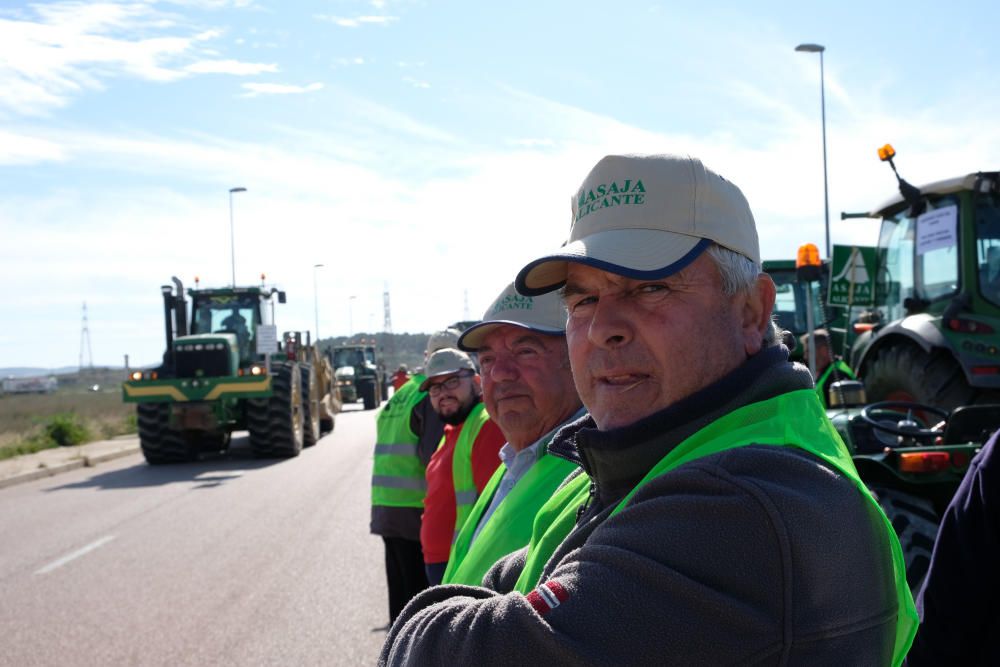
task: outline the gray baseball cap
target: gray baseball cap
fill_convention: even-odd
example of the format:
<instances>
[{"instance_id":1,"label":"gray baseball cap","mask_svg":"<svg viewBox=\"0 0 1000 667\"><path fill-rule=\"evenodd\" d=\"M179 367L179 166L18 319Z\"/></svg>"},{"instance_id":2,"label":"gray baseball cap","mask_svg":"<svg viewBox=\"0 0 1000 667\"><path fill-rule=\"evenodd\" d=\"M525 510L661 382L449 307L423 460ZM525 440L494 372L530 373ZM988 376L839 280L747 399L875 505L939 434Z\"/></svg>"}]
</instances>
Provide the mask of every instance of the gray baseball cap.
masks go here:
<instances>
[{"instance_id":1,"label":"gray baseball cap","mask_svg":"<svg viewBox=\"0 0 1000 667\"><path fill-rule=\"evenodd\" d=\"M473 361L465 352L452 348L444 348L433 353L428 360L425 372L426 378L419 387L419 391L426 391L432 379L438 377L455 373L464 370L476 371Z\"/></svg>"},{"instance_id":2,"label":"gray baseball cap","mask_svg":"<svg viewBox=\"0 0 1000 667\"><path fill-rule=\"evenodd\" d=\"M672 275L692 262L713 242L760 263L759 241L754 220L746 199L738 188L691 157L667 155L612 155L601 159L590 172L572 200L572 225L568 241L562 247L531 262L520 271L515 281L516 288L521 294L538 295L553 291L565 284L568 262L579 263L635 279L658 279Z\"/></svg>"},{"instance_id":3,"label":"gray baseball cap","mask_svg":"<svg viewBox=\"0 0 1000 667\"><path fill-rule=\"evenodd\" d=\"M565 335L566 313L559 294L553 293L536 296L526 296L519 294L511 282L487 310L482 321L464 331L458 341L458 348L468 351L476 351L482 346L484 338L493 331L503 325L510 325L549 335Z\"/></svg>"},{"instance_id":4,"label":"gray baseball cap","mask_svg":"<svg viewBox=\"0 0 1000 667\"><path fill-rule=\"evenodd\" d=\"M452 348L456 347L460 332L454 329L449 328L435 332L429 337L425 351L425 356L428 356L438 350L446 348Z\"/></svg>"}]
</instances>

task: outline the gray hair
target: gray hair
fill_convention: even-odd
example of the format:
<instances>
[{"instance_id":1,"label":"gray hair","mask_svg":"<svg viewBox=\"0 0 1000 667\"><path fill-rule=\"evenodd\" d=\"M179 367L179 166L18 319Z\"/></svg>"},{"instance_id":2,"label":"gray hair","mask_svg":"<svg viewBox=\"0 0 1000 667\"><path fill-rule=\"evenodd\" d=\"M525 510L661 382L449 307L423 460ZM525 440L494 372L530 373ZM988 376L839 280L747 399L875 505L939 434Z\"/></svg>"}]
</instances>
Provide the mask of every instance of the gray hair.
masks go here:
<instances>
[{"instance_id":1,"label":"gray hair","mask_svg":"<svg viewBox=\"0 0 1000 667\"><path fill-rule=\"evenodd\" d=\"M761 265L743 255L714 243L706 251L708 255L714 262L721 276L723 293L728 296L749 292L755 285L758 277L763 273ZM779 343L781 337L778 327L774 320L772 315L770 325L764 335L764 347L770 347Z\"/></svg>"}]
</instances>

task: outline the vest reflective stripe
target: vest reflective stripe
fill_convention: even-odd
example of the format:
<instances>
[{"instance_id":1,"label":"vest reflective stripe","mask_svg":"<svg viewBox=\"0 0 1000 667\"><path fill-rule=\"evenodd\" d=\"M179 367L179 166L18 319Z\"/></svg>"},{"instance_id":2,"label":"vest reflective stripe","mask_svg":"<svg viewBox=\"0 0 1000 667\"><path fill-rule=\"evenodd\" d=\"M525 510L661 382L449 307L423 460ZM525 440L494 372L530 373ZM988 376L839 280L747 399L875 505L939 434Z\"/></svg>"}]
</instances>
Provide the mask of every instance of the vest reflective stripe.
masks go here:
<instances>
[{"instance_id":1,"label":"vest reflective stripe","mask_svg":"<svg viewBox=\"0 0 1000 667\"><path fill-rule=\"evenodd\" d=\"M376 444L374 451L375 455L417 455L417 444L401 443L403 444Z\"/></svg>"},{"instance_id":2,"label":"vest reflective stripe","mask_svg":"<svg viewBox=\"0 0 1000 667\"><path fill-rule=\"evenodd\" d=\"M473 543L472 539L484 514L489 507L507 469L502 463L487 484L452 546L443 583L454 584L480 585L487 571L497 560L527 545L531 536L536 513L571 472L578 468L574 463L545 453L546 443L541 446L543 454L514 486L489 518Z\"/></svg>"},{"instance_id":3,"label":"vest reflective stripe","mask_svg":"<svg viewBox=\"0 0 1000 667\"><path fill-rule=\"evenodd\" d=\"M427 394L419 391L419 385L425 379L423 375L415 375L397 391L379 412L376 425L377 434L374 452L372 480L372 504L379 506L402 507L422 507L426 490L425 467L417 455L418 436L410 430L410 416L413 409Z\"/></svg>"},{"instance_id":4,"label":"vest reflective stripe","mask_svg":"<svg viewBox=\"0 0 1000 667\"><path fill-rule=\"evenodd\" d=\"M472 410L462 425L461 430L455 445L452 462L452 470L456 504L456 518L453 539L464 524L472 508L478 497L478 493L473 475L472 456L475 441L483 426L490 419L483 403L479 402Z\"/></svg>"},{"instance_id":5,"label":"vest reflective stripe","mask_svg":"<svg viewBox=\"0 0 1000 667\"><path fill-rule=\"evenodd\" d=\"M898 605L893 665L901 664L913 640L919 620L905 576L905 566L899 541L891 524L878 504L858 476L849 453L816 397L815 390L803 389L742 407L715 421L686 439L669 452L612 511L609 520L626 506L638 490L652 479L690 461L726 450L748 445L792 446L802 449L822 459L854 483L859 492L878 512L882 519L885 537L891 548ZM587 498L581 494L579 482L574 491L560 496L559 504L550 508L546 518L554 522L535 526L544 533L537 541L532 537L535 552L529 550L524 569L514 588L525 595L536 586L547 561L561 542L575 526L576 510Z\"/></svg>"},{"instance_id":6,"label":"vest reflective stripe","mask_svg":"<svg viewBox=\"0 0 1000 667\"><path fill-rule=\"evenodd\" d=\"M816 382L816 392L824 408L828 406L829 399L824 390L824 386L827 379L835 370L846 379L857 380L856 376L850 368L840 359L836 359L827 366L827 367Z\"/></svg>"},{"instance_id":7,"label":"vest reflective stripe","mask_svg":"<svg viewBox=\"0 0 1000 667\"><path fill-rule=\"evenodd\" d=\"M427 487L426 480L420 480L403 476L373 475L373 485L383 487L397 489L415 489L425 491Z\"/></svg>"}]
</instances>

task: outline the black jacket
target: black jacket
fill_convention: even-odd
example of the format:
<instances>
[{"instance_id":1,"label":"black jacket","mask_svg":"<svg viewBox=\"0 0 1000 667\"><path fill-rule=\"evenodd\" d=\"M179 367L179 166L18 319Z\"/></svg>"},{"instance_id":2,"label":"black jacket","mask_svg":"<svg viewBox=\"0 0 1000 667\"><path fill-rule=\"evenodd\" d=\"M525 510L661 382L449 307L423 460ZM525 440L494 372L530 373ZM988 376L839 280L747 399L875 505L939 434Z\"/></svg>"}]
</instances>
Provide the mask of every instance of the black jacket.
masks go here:
<instances>
[{"instance_id":1,"label":"black jacket","mask_svg":"<svg viewBox=\"0 0 1000 667\"><path fill-rule=\"evenodd\" d=\"M942 519L928 572L917 600L921 623L907 659L909 667L928 665L1000 665L1000 643L996 640L1000 629L1000 479L1000 459L997 452L1000 432L996 432L976 456Z\"/></svg>"}]
</instances>

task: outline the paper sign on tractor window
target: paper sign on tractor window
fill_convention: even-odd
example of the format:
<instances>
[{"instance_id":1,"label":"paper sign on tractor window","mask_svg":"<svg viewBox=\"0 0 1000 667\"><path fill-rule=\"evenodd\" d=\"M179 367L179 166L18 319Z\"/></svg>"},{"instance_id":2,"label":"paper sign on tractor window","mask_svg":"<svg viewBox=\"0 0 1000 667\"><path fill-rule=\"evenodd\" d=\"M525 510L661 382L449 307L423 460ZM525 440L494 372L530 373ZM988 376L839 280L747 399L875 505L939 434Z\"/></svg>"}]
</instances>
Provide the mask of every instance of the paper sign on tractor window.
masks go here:
<instances>
[{"instance_id":1,"label":"paper sign on tractor window","mask_svg":"<svg viewBox=\"0 0 1000 667\"><path fill-rule=\"evenodd\" d=\"M955 246L957 242L957 206L949 206L931 211L917 217L916 238L916 251L919 256L937 249Z\"/></svg>"}]
</instances>

